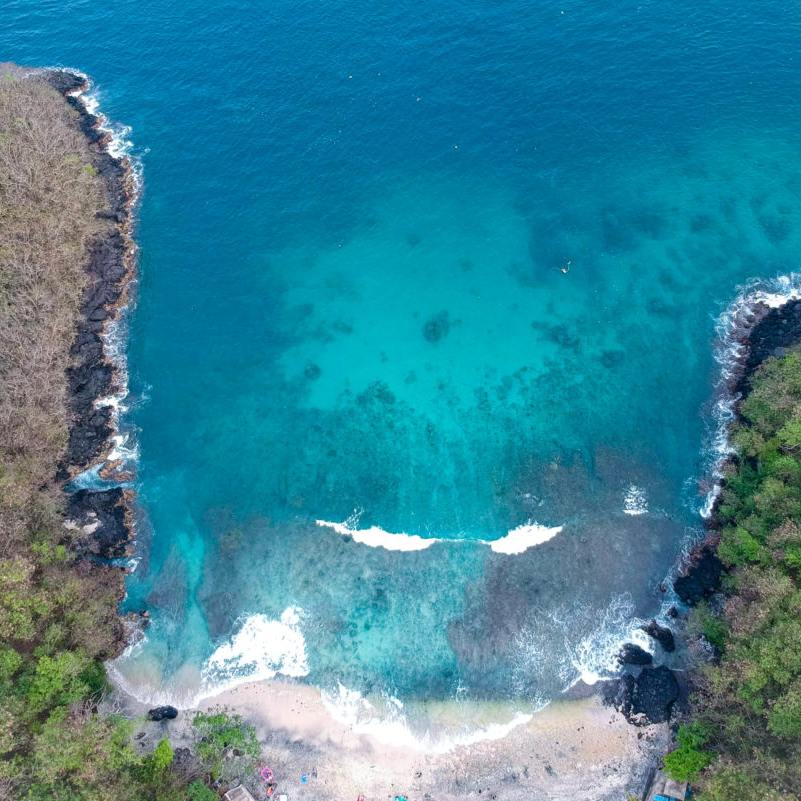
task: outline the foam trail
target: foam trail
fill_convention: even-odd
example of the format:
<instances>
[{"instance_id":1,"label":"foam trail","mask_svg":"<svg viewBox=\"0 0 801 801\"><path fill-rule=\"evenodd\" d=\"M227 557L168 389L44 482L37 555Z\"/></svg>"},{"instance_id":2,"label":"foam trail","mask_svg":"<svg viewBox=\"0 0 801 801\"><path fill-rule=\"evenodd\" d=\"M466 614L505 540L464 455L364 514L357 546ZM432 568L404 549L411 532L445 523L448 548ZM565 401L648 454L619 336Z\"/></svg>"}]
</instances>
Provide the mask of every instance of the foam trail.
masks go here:
<instances>
[{"instance_id":1,"label":"foam trail","mask_svg":"<svg viewBox=\"0 0 801 801\"><path fill-rule=\"evenodd\" d=\"M514 555L522 553L530 548L544 543L552 539L562 531L563 526L549 527L530 522L512 529L504 536L495 540L480 540L483 544L488 545L494 552L509 555Z\"/></svg>"},{"instance_id":2,"label":"foam trail","mask_svg":"<svg viewBox=\"0 0 801 801\"><path fill-rule=\"evenodd\" d=\"M238 630L228 640L217 647L198 672L193 669L179 680L174 680L171 687L165 687L158 671L150 674L144 680L136 681L128 678L137 668L125 670L120 667L126 662L135 661L142 652L148 636L141 634L136 636L120 657L106 664L107 671L116 686L141 703L152 705L170 704L182 709L196 708L201 701L242 684L272 679L279 675L290 678L301 678L309 674L309 668L305 639L300 628L304 611L297 607L287 607L277 621L262 614L255 614L244 618Z\"/></svg>"},{"instance_id":3,"label":"foam trail","mask_svg":"<svg viewBox=\"0 0 801 801\"><path fill-rule=\"evenodd\" d=\"M412 731L405 716L402 702L391 696L383 698L384 706L383 715L374 705L357 691L350 689L339 683L335 692L322 692L322 701L328 712L334 719L350 728L354 733L369 736L377 741L387 745L404 747L413 750L428 753L444 754L458 748L484 741L501 739L509 735L514 729L527 724L533 719L534 713L516 712L510 721L503 723L495 723L449 736L435 737L429 730L418 736ZM546 704L540 704L535 711L539 711Z\"/></svg>"},{"instance_id":4,"label":"foam trail","mask_svg":"<svg viewBox=\"0 0 801 801\"><path fill-rule=\"evenodd\" d=\"M415 535L388 532L376 526L365 529L350 528L347 520L343 523L338 523L322 520L315 520L318 526L330 528L341 535L350 537L355 541L371 547L381 547L387 550L400 551L414 551L425 550L440 540L436 538L425 538Z\"/></svg>"},{"instance_id":5,"label":"foam trail","mask_svg":"<svg viewBox=\"0 0 801 801\"><path fill-rule=\"evenodd\" d=\"M315 521L318 526L328 528L361 544L371 547L380 547L387 550L408 552L424 550L437 543L456 543L473 542L488 546L496 553L507 555L516 555L552 539L563 530L563 526L549 527L530 521L511 530L501 538L490 540L469 540L462 538L428 538L412 534L388 532L377 526L361 529L357 528L360 512L356 512L343 523L338 523L319 519Z\"/></svg>"},{"instance_id":6,"label":"foam trail","mask_svg":"<svg viewBox=\"0 0 801 801\"><path fill-rule=\"evenodd\" d=\"M646 491L642 488L632 484L627 489L624 496L624 513L631 516L637 516L645 514L649 511L648 502Z\"/></svg>"},{"instance_id":7,"label":"foam trail","mask_svg":"<svg viewBox=\"0 0 801 801\"><path fill-rule=\"evenodd\" d=\"M203 689L218 692L244 682L271 679L280 674L289 677L303 677L309 673L305 641L299 625L304 611L296 607L288 607L277 622L262 614L255 614L246 618L238 631L225 643L219 646L206 661L201 672Z\"/></svg>"}]
</instances>

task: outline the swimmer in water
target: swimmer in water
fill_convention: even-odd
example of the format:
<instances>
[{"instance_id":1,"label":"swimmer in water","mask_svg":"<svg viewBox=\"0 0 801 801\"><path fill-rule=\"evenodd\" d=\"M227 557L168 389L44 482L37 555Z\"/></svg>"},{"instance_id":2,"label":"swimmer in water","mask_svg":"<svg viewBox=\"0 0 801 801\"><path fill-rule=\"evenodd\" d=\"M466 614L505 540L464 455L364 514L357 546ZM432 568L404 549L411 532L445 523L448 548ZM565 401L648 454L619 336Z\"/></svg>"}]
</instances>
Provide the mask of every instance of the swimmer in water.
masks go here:
<instances>
[{"instance_id":1,"label":"swimmer in water","mask_svg":"<svg viewBox=\"0 0 801 801\"><path fill-rule=\"evenodd\" d=\"M572 260L569 260L560 268L560 272L564 274L568 274Z\"/></svg>"}]
</instances>

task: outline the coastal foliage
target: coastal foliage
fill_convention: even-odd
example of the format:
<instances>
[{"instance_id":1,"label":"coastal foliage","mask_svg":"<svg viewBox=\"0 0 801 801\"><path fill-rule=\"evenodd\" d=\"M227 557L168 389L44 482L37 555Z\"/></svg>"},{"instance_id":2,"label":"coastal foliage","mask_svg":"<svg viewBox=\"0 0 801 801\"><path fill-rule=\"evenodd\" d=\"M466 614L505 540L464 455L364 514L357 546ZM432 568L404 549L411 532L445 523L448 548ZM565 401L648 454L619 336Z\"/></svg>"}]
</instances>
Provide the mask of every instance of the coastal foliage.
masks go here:
<instances>
[{"instance_id":1,"label":"coastal foliage","mask_svg":"<svg viewBox=\"0 0 801 801\"><path fill-rule=\"evenodd\" d=\"M187 795L188 801L218 801L218 794L205 785L202 781L196 780L189 784L187 791Z\"/></svg>"},{"instance_id":2,"label":"coastal foliage","mask_svg":"<svg viewBox=\"0 0 801 801\"><path fill-rule=\"evenodd\" d=\"M739 454L729 473L715 518L720 534L718 554L729 570L724 589L725 603L717 616L706 604L694 609L689 631L703 634L716 650L719 657L703 670L700 687L693 697L695 722L678 730L678 748L665 758L665 768L677 779L697 779L702 801L739 798L763 801L801 799L801 349L764 362L754 374L732 435Z\"/></svg>"},{"instance_id":3,"label":"coastal foliage","mask_svg":"<svg viewBox=\"0 0 801 801\"><path fill-rule=\"evenodd\" d=\"M694 779L707 767L711 764L715 754L702 748L709 741L711 732L703 723L695 722L688 725L683 725L678 729L677 738L678 748L667 755L664 761L665 768L673 778L682 781L686 781Z\"/></svg>"},{"instance_id":4,"label":"coastal foliage","mask_svg":"<svg viewBox=\"0 0 801 801\"><path fill-rule=\"evenodd\" d=\"M243 757L250 765L258 758L261 749L253 727L244 723L239 715L228 715L223 710L209 713L197 713L192 721L197 740L195 751L206 771L216 780L222 776L228 756Z\"/></svg>"},{"instance_id":5,"label":"coastal foliage","mask_svg":"<svg viewBox=\"0 0 801 801\"><path fill-rule=\"evenodd\" d=\"M257 744L251 728L222 714L209 716L198 739L208 751L208 768L202 778L177 769L173 747L163 738L151 753L139 754L132 743L132 723L98 711L106 683L103 661L118 654L124 642L117 607L124 586L119 569L93 562L72 551L65 520L63 487L56 474L68 444L69 420L67 375L86 279L84 270L90 241L101 232L108 199L75 113L60 94L42 80L7 65L0 66L0 800L33 801L207 801L218 796L201 781L213 772L222 773L228 748L244 749L252 761Z\"/></svg>"}]
</instances>

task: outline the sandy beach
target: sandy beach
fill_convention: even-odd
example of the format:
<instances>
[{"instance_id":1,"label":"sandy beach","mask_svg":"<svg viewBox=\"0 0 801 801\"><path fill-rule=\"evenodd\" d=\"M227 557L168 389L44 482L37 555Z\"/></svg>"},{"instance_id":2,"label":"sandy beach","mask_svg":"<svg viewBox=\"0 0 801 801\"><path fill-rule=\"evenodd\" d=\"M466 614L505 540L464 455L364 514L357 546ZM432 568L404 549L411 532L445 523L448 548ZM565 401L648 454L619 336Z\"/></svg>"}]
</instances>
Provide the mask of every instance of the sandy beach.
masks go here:
<instances>
[{"instance_id":1,"label":"sandy beach","mask_svg":"<svg viewBox=\"0 0 801 801\"><path fill-rule=\"evenodd\" d=\"M278 681L242 684L203 702L200 709L227 708L254 724L264 748L264 762L274 771L279 793L285 793L289 801L355 801L362 794L366 801L386 801L401 795L411 801L453 801L476 798L503 801L568 801L623 801L628 793L640 793L654 759L664 751L668 738L667 726L634 727L596 696L554 702L502 737L454 747L446 751L395 744L355 730L353 726L335 719L326 707L319 690L310 686ZM192 712L182 712L176 721L143 724L142 748L168 733L174 746L188 745L188 724ZM514 715L493 704L486 717L508 722ZM447 717L447 705L443 705L438 717Z\"/></svg>"}]
</instances>

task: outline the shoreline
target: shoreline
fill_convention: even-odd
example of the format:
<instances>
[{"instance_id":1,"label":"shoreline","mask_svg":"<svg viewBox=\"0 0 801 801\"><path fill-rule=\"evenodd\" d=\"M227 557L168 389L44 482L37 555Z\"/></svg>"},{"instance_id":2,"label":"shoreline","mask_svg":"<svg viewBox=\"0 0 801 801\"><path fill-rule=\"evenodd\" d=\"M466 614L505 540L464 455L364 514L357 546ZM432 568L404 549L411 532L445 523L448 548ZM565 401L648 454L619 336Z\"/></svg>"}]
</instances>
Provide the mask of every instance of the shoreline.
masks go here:
<instances>
[{"instance_id":1,"label":"shoreline","mask_svg":"<svg viewBox=\"0 0 801 801\"><path fill-rule=\"evenodd\" d=\"M71 419L66 457L58 467L57 477L66 485L84 473L94 473L107 485L102 488L67 491L67 526L79 539L79 548L88 556L110 562L130 556L134 530L134 492L127 485L133 477L124 459L116 457L124 440L118 429L121 404L128 392L125 356L113 343L131 301L131 286L135 282L138 250L134 239L135 211L141 189L130 157L120 149L108 122L88 96L92 83L86 74L67 68L44 68L31 72L59 92L77 116L76 123L92 154L92 166L102 181L108 206L98 217L108 222L108 230L97 236L89 248L85 269L88 281L71 350L72 363L67 372ZM120 598L124 595L124 568L121 572Z\"/></svg>"},{"instance_id":2,"label":"shoreline","mask_svg":"<svg viewBox=\"0 0 801 801\"><path fill-rule=\"evenodd\" d=\"M715 443L718 447L715 487L711 491L705 519L705 535L688 557L674 588L691 612L698 607L694 624L682 632L695 652L687 667L696 690L677 736L676 748L665 761L674 777L689 781L704 795L743 789L748 797L796 798L799 776L793 754L798 748L798 730L776 726L776 710L787 708L793 673L793 641L782 640L782 633L798 611L788 599L797 588L797 568L792 559L793 540L781 539L785 532L797 533L798 511L781 502L797 493L798 449L787 445L781 435L798 415L798 362L801 339L801 276L792 273L773 281L783 291L767 292L764 285L752 285L750 295L741 293L721 322L729 336L721 339L716 354L722 367L717 408L721 411ZM769 674L772 650L779 641L788 664L783 680L754 685L748 677ZM771 448L786 462L783 471L772 471ZM759 501L770 486L771 504Z\"/></svg>"},{"instance_id":3,"label":"shoreline","mask_svg":"<svg viewBox=\"0 0 801 801\"><path fill-rule=\"evenodd\" d=\"M41 73L45 81L60 93L78 116L78 125L94 155L93 166L103 181L109 208L102 216L112 224L108 235L96 239L90 250L86 271L90 280L81 309L82 319L79 324L72 350L76 363L68 374L74 419L64 468L71 479L80 472L102 466L114 449L113 437L118 434L117 415L118 405L127 394L127 375L124 357L110 346L111 329L120 323L124 312L130 301L130 287L136 276L137 247L134 238L134 214L139 192L131 159L126 154L114 155L115 138L103 115L93 111L87 95L91 87L89 77L77 71L44 69ZM116 465L111 463L106 466L112 479Z\"/></svg>"},{"instance_id":4,"label":"shoreline","mask_svg":"<svg viewBox=\"0 0 801 801\"><path fill-rule=\"evenodd\" d=\"M769 280L754 281L742 288L718 319L714 357L719 366L719 376L714 388L714 429L704 449L712 454L708 470L708 480L711 485L700 513L703 527L703 536L691 545L686 553L679 554L672 583L681 601L691 606L716 592L721 579L721 566L716 554L719 537L717 510L728 473L736 456L730 438L732 427L738 419L740 407L751 377L763 361L774 355L780 355L794 343L801 341L801 276L792 273Z\"/></svg>"},{"instance_id":5,"label":"shoreline","mask_svg":"<svg viewBox=\"0 0 801 801\"><path fill-rule=\"evenodd\" d=\"M705 521L713 517L727 463L733 455L730 439L730 429L736 418L746 384L759 365L779 343L778 339L784 335L789 342L795 330L796 336L801 337L801 323L796 321L797 329L787 330L782 321L787 311L801 300L801 276L791 273L770 280L752 281L742 287L718 318L716 326L717 337L713 355L719 367L719 373L713 389L714 404L712 414L714 431L705 448L711 455L708 476L712 483L700 515ZM766 324L769 329L772 314L777 324L771 332L760 331ZM776 339L772 347L768 344L771 339ZM758 339L758 347L754 347L754 339Z\"/></svg>"},{"instance_id":6,"label":"shoreline","mask_svg":"<svg viewBox=\"0 0 801 801\"><path fill-rule=\"evenodd\" d=\"M416 800L461 801L466 798L488 798L500 801L526 801L538 797L561 801L584 798L588 801L619 801L628 792L640 792L671 738L668 724L632 727L621 714L604 704L599 694L556 700L500 736L455 745L446 751L413 748L399 740L392 744L332 715L319 688L275 679L240 685L203 701L197 711L225 708L239 714L255 727L269 766L277 779L277 793L287 793L292 801L329 801L361 795L370 800L401 795ZM140 747L146 749L167 733L176 747L191 747L190 714L181 713L177 719L140 725ZM511 717L511 706L473 701L476 717L484 720L486 731L498 716ZM433 710L438 720L447 721L460 705L456 702L442 702ZM127 704L129 714L143 714L144 707L128 699L114 698L114 705ZM250 789L258 794L259 782L247 781Z\"/></svg>"}]
</instances>

